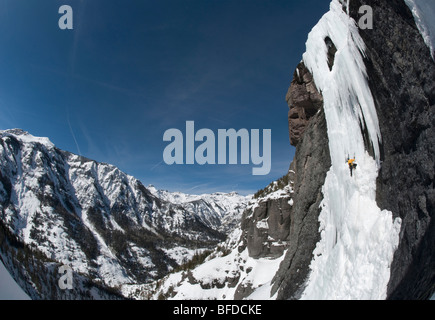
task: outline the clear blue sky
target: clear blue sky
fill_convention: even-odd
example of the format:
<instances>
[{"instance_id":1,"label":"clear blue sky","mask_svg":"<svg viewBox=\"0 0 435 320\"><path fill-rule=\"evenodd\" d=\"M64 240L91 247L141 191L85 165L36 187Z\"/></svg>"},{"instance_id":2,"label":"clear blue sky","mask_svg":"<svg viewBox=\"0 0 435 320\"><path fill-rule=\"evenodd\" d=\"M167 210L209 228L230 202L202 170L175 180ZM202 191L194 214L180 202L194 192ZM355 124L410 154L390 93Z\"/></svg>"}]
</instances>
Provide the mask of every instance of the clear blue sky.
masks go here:
<instances>
[{"instance_id":1,"label":"clear blue sky","mask_svg":"<svg viewBox=\"0 0 435 320\"><path fill-rule=\"evenodd\" d=\"M20 288L8 271L4 266L2 261L0 259L0 300L30 300L29 296Z\"/></svg>"},{"instance_id":2,"label":"clear blue sky","mask_svg":"<svg viewBox=\"0 0 435 320\"><path fill-rule=\"evenodd\" d=\"M0 5L0 129L21 128L36 136L47 136L58 147L103 162L110 163L141 180L145 185L152 184L159 188L194 193L235 190L244 193L254 192L285 174L294 155L294 150L289 143L285 95L292 79L292 74L304 51L308 32L328 9L329 0L311 0L300 1L284 0L91 0L61 1L1 0ZM268 176L251 176L252 165L201 166L197 165L169 166L163 163L163 151L167 144L162 140L164 131L171 128L183 129L187 120L194 120L196 128L225 129L272 129L272 170ZM74 9L74 30L58 29L59 7L66 4Z\"/></svg>"}]
</instances>

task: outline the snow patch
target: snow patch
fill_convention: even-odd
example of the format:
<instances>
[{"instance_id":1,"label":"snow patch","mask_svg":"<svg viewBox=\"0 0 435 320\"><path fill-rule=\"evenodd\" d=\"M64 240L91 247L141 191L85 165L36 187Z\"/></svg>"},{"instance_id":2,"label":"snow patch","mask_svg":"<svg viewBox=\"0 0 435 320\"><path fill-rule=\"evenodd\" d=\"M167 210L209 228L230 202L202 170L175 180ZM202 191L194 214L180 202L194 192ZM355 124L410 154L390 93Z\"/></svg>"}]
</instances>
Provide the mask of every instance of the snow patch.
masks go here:
<instances>
[{"instance_id":1,"label":"snow patch","mask_svg":"<svg viewBox=\"0 0 435 320\"><path fill-rule=\"evenodd\" d=\"M7 136L12 136L16 138L22 142L28 144L28 143L32 144L37 143L42 144L48 148L54 148L54 145L48 138L44 137L36 137L23 130L19 129L11 129L7 130L0 130L0 134L1 134L6 137Z\"/></svg>"},{"instance_id":2,"label":"snow patch","mask_svg":"<svg viewBox=\"0 0 435 320\"><path fill-rule=\"evenodd\" d=\"M259 229L269 229L268 220L267 222L268 218L261 220L256 223L256 228Z\"/></svg>"}]
</instances>

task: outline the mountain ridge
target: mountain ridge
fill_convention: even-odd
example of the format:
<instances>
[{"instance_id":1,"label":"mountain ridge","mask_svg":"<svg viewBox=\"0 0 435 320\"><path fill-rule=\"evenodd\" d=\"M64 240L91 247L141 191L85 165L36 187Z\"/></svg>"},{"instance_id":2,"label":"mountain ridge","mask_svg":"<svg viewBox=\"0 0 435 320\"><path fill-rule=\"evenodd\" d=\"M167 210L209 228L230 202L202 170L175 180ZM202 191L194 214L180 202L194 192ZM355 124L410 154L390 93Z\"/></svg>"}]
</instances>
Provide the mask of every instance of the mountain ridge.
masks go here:
<instances>
[{"instance_id":1,"label":"mountain ridge","mask_svg":"<svg viewBox=\"0 0 435 320\"><path fill-rule=\"evenodd\" d=\"M58 149L46 138L35 137L23 130L13 129L0 131L0 161L1 165L0 180L0 203L5 242L18 243L25 247L38 249L39 254L51 261L69 265L94 284L101 284L111 290L125 283L150 281L159 278L178 266L179 254L169 250L176 245L192 249L182 251L188 260L195 250L208 247L222 241L225 237L223 233L212 228L222 224L219 220L213 226L193 211L189 211L180 204L172 203L154 196L139 180L122 172L114 166L98 162ZM11 260L4 265L21 269L6 252L2 252L2 260ZM44 298L44 289L39 288L40 297L34 292L29 295L33 298ZM237 219L240 208L232 212L232 218ZM55 269L48 273L52 275Z\"/></svg>"}]
</instances>

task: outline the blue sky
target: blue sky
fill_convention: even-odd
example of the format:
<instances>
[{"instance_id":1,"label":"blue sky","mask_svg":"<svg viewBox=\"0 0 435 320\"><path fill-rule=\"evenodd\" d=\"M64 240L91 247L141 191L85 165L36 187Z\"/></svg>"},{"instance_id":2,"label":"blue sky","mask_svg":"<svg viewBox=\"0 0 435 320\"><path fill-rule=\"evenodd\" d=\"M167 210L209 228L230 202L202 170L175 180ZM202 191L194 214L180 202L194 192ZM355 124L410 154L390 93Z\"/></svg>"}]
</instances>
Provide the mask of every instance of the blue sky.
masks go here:
<instances>
[{"instance_id":1,"label":"blue sky","mask_svg":"<svg viewBox=\"0 0 435 320\"><path fill-rule=\"evenodd\" d=\"M12 277L4 266L2 261L0 261L0 300L31 300L28 296L18 285Z\"/></svg>"},{"instance_id":2,"label":"blue sky","mask_svg":"<svg viewBox=\"0 0 435 320\"><path fill-rule=\"evenodd\" d=\"M103 162L110 163L141 180L145 185L152 184L159 188L190 193L239 191L244 194L254 192L285 174L294 155L294 149L289 143L285 95L292 79L292 75L304 52L307 34L328 9L329 1L253 0L138 0L121 1L103 0L54 1L2 0L0 4L0 67L0 129L21 128L36 136L47 136L57 147ZM163 150L169 144L162 140L166 129L177 128L184 131L186 121L195 120L195 128L224 129L272 129L272 170L268 176L252 176L252 165L166 165L163 161ZM73 8L74 30L58 29L59 7L66 4Z\"/></svg>"}]
</instances>

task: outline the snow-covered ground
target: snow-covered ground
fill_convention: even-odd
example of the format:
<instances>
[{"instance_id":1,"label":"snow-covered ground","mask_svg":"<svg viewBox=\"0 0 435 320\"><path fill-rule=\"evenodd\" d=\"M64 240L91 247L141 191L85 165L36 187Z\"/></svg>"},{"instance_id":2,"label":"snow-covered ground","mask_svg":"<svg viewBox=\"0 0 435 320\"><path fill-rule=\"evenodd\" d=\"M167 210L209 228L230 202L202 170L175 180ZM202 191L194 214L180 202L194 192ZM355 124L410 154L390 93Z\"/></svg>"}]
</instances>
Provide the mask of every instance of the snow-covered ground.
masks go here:
<instances>
[{"instance_id":1,"label":"snow-covered ground","mask_svg":"<svg viewBox=\"0 0 435 320\"><path fill-rule=\"evenodd\" d=\"M271 285L272 280L278 269L280 264L285 256L285 251L282 256L276 259L265 258L255 259L249 256L247 248L240 253L238 249L242 233L241 229L235 229L225 242L220 245L228 251L226 254L222 251L217 250L206 259L205 262L189 271L182 271L168 275L160 281L150 285L126 285L122 286L122 291L125 296L137 299L157 299L164 294L166 299L173 300L233 300L239 285L248 289L252 293L245 299L252 300L263 300L272 299L275 297L270 297Z\"/></svg>"},{"instance_id":2,"label":"snow-covered ground","mask_svg":"<svg viewBox=\"0 0 435 320\"><path fill-rule=\"evenodd\" d=\"M208 250L204 248L193 249L187 248L181 246L177 246L169 249L163 248L161 248L168 256L176 261L178 265L181 265L189 261L193 258L195 254L200 254Z\"/></svg>"},{"instance_id":3,"label":"snow-covered ground","mask_svg":"<svg viewBox=\"0 0 435 320\"><path fill-rule=\"evenodd\" d=\"M303 57L306 66L312 72L316 85L323 95L332 164L323 187L324 199L321 206L320 223L321 239L314 252L314 258L310 266L311 272L301 299L386 299L387 286L390 276L390 267L394 253L398 245L401 223L400 219L393 220L392 213L378 208L376 201L376 180L380 164L379 155L379 142L381 138L375 106L368 82L363 57L365 46L360 36L355 21L342 11L342 7L338 0L333 0L329 12L325 14L309 35L306 45L307 50ZM329 70L327 50L324 41L326 37L330 38L337 48L333 70ZM374 150L374 158L367 153L360 128L361 124L365 125ZM358 166L352 178L346 162L348 155L356 157Z\"/></svg>"},{"instance_id":4,"label":"snow-covered ground","mask_svg":"<svg viewBox=\"0 0 435 320\"><path fill-rule=\"evenodd\" d=\"M257 199L251 199L248 203L247 209L250 209L252 213L259 206L261 202L265 202L271 200L283 198L291 196L294 192L292 185L293 182L289 182L291 183L285 186L281 189L276 190L266 194L266 195L262 196ZM293 199L290 199L288 203L292 206L293 204ZM275 182L271 183L275 185Z\"/></svg>"},{"instance_id":5,"label":"snow-covered ground","mask_svg":"<svg viewBox=\"0 0 435 320\"><path fill-rule=\"evenodd\" d=\"M201 282L196 283L192 283L185 279L177 289L178 293L171 299L180 300L197 300L206 299L233 300L238 285L230 286L224 283L228 277L241 278L236 284L243 284L252 288L255 291L245 299L252 300L259 300L270 299L271 282L279 267L284 255L277 259L270 259L266 258L256 259L250 258L246 249L239 254L236 249L226 256L213 259L204 263L192 271L193 277ZM170 286L179 283L182 274L173 274L165 284ZM212 287L214 283L220 283L225 284L223 288L216 287L204 290L203 287Z\"/></svg>"}]
</instances>

